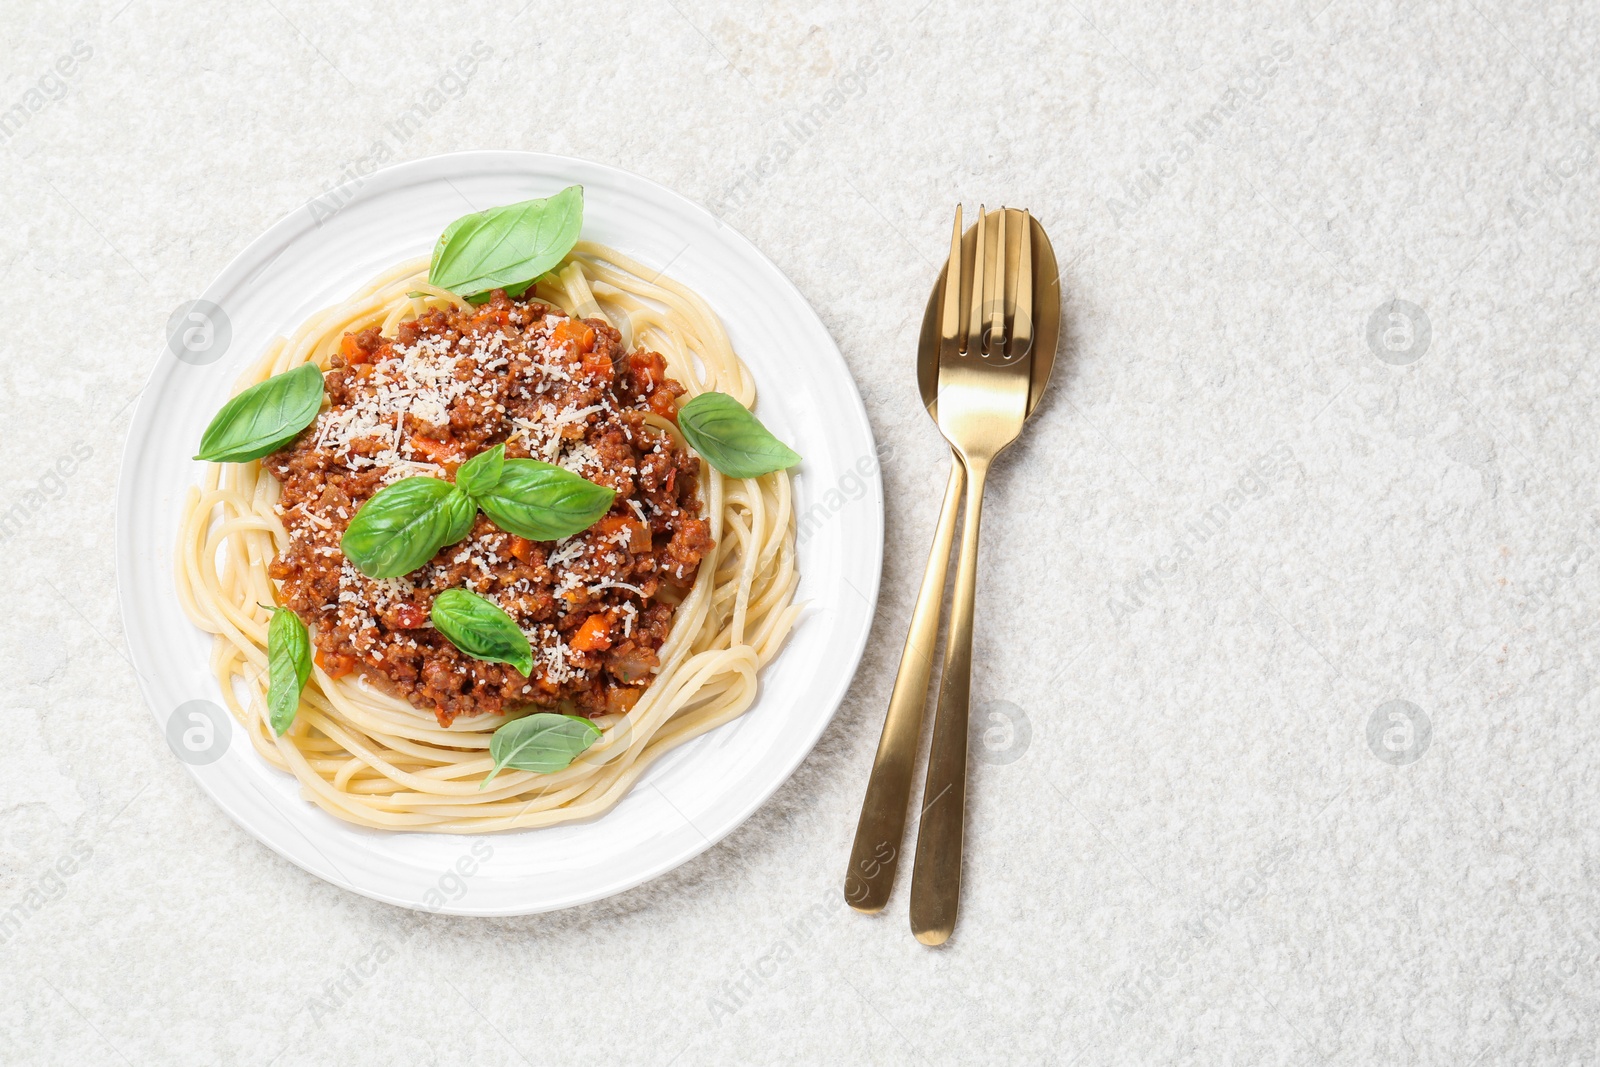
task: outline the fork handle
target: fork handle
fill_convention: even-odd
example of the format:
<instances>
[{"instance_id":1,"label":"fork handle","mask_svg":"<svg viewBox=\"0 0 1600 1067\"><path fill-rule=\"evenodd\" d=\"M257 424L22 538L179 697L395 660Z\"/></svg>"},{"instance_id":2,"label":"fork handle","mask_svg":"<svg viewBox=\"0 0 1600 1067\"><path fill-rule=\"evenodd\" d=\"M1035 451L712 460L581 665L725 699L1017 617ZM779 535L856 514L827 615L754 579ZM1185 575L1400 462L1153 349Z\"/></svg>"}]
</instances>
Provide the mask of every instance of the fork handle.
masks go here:
<instances>
[{"instance_id":1,"label":"fork handle","mask_svg":"<svg viewBox=\"0 0 1600 1067\"><path fill-rule=\"evenodd\" d=\"M910 904L910 925L917 940L927 945L944 944L954 929L961 888L974 606L981 514L988 464L968 456L965 514L941 681L914 862Z\"/></svg>"},{"instance_id":2,"label":"fork handle","mask_svg":"<svg viewBox=\"0 0 1600 1067\"><path fill-rule=\"evenodd\" d=\"M937 636L946 576L965 477L961 459L952 451L951 471L926 570L912 616L869 783L867 787L845 881L845 899L856 910L871 914L882 910L888 901L902 848L915 760L918 751Z\"/></svg>"}]
</instances>

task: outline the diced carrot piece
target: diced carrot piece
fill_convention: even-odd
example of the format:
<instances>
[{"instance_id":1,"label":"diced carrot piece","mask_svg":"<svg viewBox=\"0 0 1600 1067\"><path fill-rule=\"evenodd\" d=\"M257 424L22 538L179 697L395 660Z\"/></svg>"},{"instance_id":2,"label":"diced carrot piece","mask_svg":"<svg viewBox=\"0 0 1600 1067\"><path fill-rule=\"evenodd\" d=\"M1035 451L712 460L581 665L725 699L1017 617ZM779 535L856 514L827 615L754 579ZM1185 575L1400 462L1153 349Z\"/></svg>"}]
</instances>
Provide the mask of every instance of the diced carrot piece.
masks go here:
<instances>
[{"instance_id":1,"label":"diced carrot piece","mask_svg":"<svg viewBox=\"0 0 1600 1067\"><path fill-rule=\"evenodd\" d=\"M610 648L610 624L604 614L596 614L588 617L568 642L569 647L577 651L586 652L600 651Z\"/></svg>"},{"instance_id":2,"label":"diced carrot piece","mask_svg":"<svg viewBox=\"0 0 1600 1067\"><path fill-rule=\"evenodd\" d=\"M531 561L532 556L533 542L520 536L513 536L511 540L510 552L513 557L525 563Z\"/></svg>"},{"instance_id":3,"label":"diced carrot piece","mask_svg":"<svg viewBox=\"0 0 1600 1067\"><path fill-rule=\"evenodd\" d=\"M509 304L498 300L492 300L483 306L481 310L474 315L470 323L475 326L503 326L509 321Z\"/></svg>"},{"instance_id":4,"label":"diced carrot piece","mask_svg":"<svg viewBox=\"0 0 1600 1067\"><path fill-rule=\"evenodd\" d=\"M421 434L414 434L410 439L411 448L452 472L464 462L464 458L453 443L446 441L439 441Z\"/></svg>"},{"instance_id":5,"label":"diced carrot piece","mask_svg":"<svg viewBox=\"0 0 1600 1067\"><path fill-rule=\"evenodd\" d=\"M638 391L643 394L653 393L666 378L665 364L662 356L652 351L640 350L629 355L629 364L634 376Z\"/></svg>"},{"instance_id":6,"label":"diced carrot piece","mask_svg":"<svg viewBox=\"0 0 1600 1067\"><path fill-rule=\"evenodd\" d=\"M608 381L614 377L615 370L609 356L604 352L596 350L584 352L581 361L583 371L593 377L597 377Z\"/></svg>"},{"instance_id":7,"label":"diced carrot piece","mask_svg":"<svg viewBox=\"0 0 1600 1067\"><path fill-rule=\"evenodd\" d=\"M653 393L648 400L648 405L651 411L677 425L678 402L676 397L663 388Z\"/></svg>"},{"instance_id":8,"label":"diced carrot piece","mask_svg":"<svg viewBox=\"0 0 1600 1067\"><path fill-rule=\"evenodd\" d=\"M612 513L607 515L596 523L595 527L603 537L612 537L620 531L627 531L626 547L633 553L649 552L651 548L651 531L649 525L627 514Z\"/></svg>"},{"instance_id":9,"label":"diced carrot piece","mask_svg":"<svg viewBox=\"0 0 1600 1067\"><path fill-rule=\"evenodd\" d=\"M552 341L558 344L565 344L569 342L575 342L579 350L585 352L593 350L595 342L595 333L593 328L579 320L568 318L558 323L552 331Z\"/></svg>"},{"instance_id":10,"label":"diced carrot piece","mask_svg":"<svg viewBox=\"0 0 1600 1067\"><path fill-rule=\"evenodd\" d=\"M612 713L623 714L631 710L638 702L643 692L641 688L619 688L611 689L607 696L607 711Z\"/></svg>"},{"instance_id":11,"label":"diced carrot piece","mask_svg":"<svg viewBox=\"0 0 1600 1067\"><path fill-rule=\"evenodd\" d=\"M368 363L370 355L361 347L354 334L346 333L341 341L340 352L347 364L353 366Z\"/></svg>"},{"instance_id":12,"label":"diced carrot piece","mask_svg":"<svg viewBox=\"0 0 1600 1067\"><path fill-rule=\"evenodd\" d=\"M356 662L355 657L345 654L340 654L330 657L319 650L316 654L315 661L330 678L339 678L351 672L354 668Z\"/></svg>"}]
</instances>

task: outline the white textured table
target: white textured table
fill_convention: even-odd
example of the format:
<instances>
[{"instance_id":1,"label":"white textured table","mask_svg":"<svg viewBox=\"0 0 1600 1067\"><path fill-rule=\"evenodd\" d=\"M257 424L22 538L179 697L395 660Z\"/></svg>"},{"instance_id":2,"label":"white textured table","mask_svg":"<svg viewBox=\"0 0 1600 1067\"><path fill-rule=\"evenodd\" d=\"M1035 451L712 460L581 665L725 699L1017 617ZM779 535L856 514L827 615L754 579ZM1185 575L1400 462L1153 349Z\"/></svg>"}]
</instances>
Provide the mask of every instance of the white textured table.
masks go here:
<instances>
[{"instance_id":1,"label":"white textured table","mask_svg":"<svg viewBox=\"0 0 1600 1067\"><path fill-rule=\"evenodd\" d=\"M4 571L0 888L0 1063L940 1063L944 1062L1572 1064L1595 1056L1600 963L1596 603L1600 588L1594 340L1600 327L1598 12L1501 0L1422 5L1319 0L1205 13L1189 5L1017 5L963 34L962 5L914 0L870 12L688 2L395 6L364 13L298 0L179 9L145 0L7 10L0 119ZM201 795L153 725L125 659L114 590L112 494L130 403L158 354L166 317L266 225L379 163L478 146L538 149L593 158L656 178L724 214L796 280L843 346L884 444L889 544L878 624L851 696L807 763L741 831L675 873L610 901L527 920L473 921L403 912L324 885L260 847ZM993 485L980 593L977 685L987 724L972 777L968 884L956 938L932 952L908 936L903 878L887 914L865 919L842 907L838 886L945 471L941 444L915 397L910 363L920 313L956 200L1029 206L1049 228L1065 268L1067 346L1045 405Z\"/></svg>"}]
</instances>

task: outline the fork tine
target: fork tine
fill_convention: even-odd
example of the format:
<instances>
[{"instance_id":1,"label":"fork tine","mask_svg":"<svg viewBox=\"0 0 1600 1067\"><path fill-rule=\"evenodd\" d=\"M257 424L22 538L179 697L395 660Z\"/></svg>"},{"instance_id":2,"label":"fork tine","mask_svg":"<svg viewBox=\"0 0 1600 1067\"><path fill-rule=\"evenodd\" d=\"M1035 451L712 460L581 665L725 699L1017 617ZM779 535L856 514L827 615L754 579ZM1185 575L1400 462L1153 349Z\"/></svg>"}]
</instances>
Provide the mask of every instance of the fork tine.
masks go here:
<instances>
[{"instance_id":1,"label":"fork tine","mask_svg":"<svg viewBox=\"0 0 1600 1067\"><path fill-rule=\"evenodd\" d=\"M985 307L987 320L984 335L984 352L986 356L1001 357L1004 353L1006 297L1005 288L1007 264L1007 211L1003 206L995 215L996 222L995 231L991 238L990 259L985 261Z\"/></svg>"},{"instance_id":2,"label":"fork tine","mask_svg":"<svg viewBox=\"0 0 1600 1067\"><path fill-rule=\"evenodd\" d=\"M1033 279L1032 222L1030 214L1025 208L1021 213L1013 313L1009 330L1009 349L1013 358L1019 359L1030 354L1033 340Z\"/></svg>"},{"instance_id":3,"label":"fork tine","mask_svg":"<svg viewBox=\"0 0 1600 1067\"><path fill-rule=\"evenodd\" d=\"M962 261L962 245L963 227L962 208L960 204L956 206L950 254L946 269L941 314L941 354L953 355L958 352L961 340L961 286L964 273Z\"/></svg>"},{"instance_id":4,"label":"fork tine","mask_svg":"<svg viewBox=\"0 0 1600 1067\"><path fill-rule=\"evenodd\" d=\"M976 228L976 236L971 281L967 336L965 352L969 357L981 355L983 350L984 312L985 289L987 282L987 261L988 245L986 220L987 210L981 205Z\"/></svg>"}]
</instances>

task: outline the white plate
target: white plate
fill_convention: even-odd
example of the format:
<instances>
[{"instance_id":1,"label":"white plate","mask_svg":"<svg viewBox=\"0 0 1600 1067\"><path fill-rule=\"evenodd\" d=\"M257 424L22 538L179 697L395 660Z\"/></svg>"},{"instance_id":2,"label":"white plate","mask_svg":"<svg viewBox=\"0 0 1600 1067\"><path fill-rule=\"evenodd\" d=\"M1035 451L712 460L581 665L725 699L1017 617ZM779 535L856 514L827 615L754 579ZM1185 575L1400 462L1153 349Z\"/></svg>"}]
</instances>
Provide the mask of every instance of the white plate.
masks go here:
<instances>
[{"instance_id":1,"label":"white plate","mask_svg":"<svg viewBox=\"0 0 1600 1067\"><path fill-rule=\"evenodd\" d=\"M236 377L274 336L288 334L308 315L341 299L388 265L429 252L441 229L463 213L552 193L574 182L585 186L584 237L611 245L696 289L720 315L758 384L758 411L765 423L804 457L795 480L797 513L812 515L799 550L799 600L808 605L787 645L761 675L759 698L744 716L666 756L609 814L587 822L529 831L477 836L373 832L337 821L300 797L294 779L261 761L241 729L222 726L207 764L182 744L175 745L203 789L239 824L282 856L334 884L396 905L470 915L526 914L571 906L620 892L670 870L708 848L749 817L799 765L832 717L851 680L873 618L882 560L882 493L869 422L846 365L824 326L796 288L751 243L704 210L657 184L607 166L544 154L492 151L449 155L393 166L338 193L295 211L248 246L201 296L223 310L230 339L217 332L209 359L164 349L131 423L120 479L116 557L124 625L142 690L163 733L180 734L191 720L173 715L186 702L221 700L206 663L211 639L186 620L173 587L174 546L183 495L203 469L189 458Z\"/></svg>"}]
</instances>

